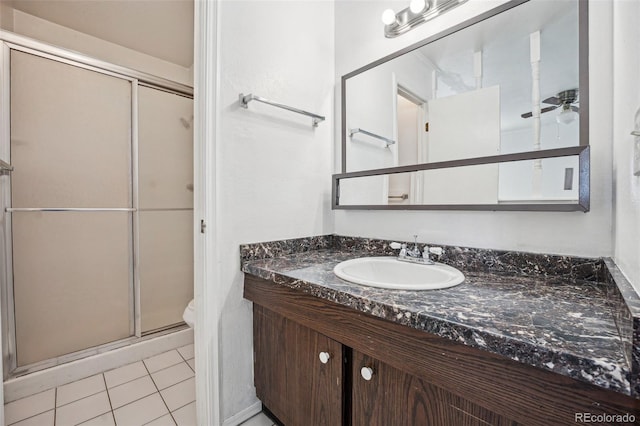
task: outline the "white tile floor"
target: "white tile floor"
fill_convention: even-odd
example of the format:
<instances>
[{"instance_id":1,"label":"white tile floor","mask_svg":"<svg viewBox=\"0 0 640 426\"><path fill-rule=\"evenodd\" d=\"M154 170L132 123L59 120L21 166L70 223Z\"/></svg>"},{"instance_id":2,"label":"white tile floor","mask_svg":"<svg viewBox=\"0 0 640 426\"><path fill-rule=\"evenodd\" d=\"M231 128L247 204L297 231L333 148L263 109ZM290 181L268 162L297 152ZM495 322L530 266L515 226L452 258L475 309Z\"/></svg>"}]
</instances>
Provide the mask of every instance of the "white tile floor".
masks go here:
<instances>
[{"instance_id":1,"label":"white tile floor","mask_svg":"<svg viewBox=\"0 0 640 426\"><path fill-rule=\"evenodd\" d=\"M123 367L90 377L5 404L5 424L19 426L70 426L74 425L93 426L139 426L146 425L163 426L167 425L188 426L196 426L195 401L195 367L193 345L189 345ZM251 426L262 426L268 423L244 423Z\"/></svg>"},{"instance_id":2,"label":"white tile floor","mask_svg":"<svg viewBox=\"0 0 640 426\"><path fill-rule=\"evenodd\" d=\"M271 419L264 414L260 413L241 424L241 426L277 426Z\"/></svg>"}]
</instances>

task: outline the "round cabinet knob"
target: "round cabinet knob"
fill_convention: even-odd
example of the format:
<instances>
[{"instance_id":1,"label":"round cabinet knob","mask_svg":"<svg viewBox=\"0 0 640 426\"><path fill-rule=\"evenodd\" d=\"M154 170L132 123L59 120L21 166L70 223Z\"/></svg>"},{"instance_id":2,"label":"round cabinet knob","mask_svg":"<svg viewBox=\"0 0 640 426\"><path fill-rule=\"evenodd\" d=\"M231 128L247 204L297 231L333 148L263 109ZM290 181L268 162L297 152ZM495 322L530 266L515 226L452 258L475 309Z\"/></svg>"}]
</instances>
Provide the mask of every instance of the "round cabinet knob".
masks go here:
<instances>
[{"instance_id":1,"label":"round cabinet knob","mask_svg":"<svg viewBox=\"0 0 640 426\"><path fill-rule=\"evenodd\" d=\"M368 367L362 367L360 372L363 379L368 381L372 379L374 373L372 368Z\"/></svg>"},{"instance_id":2,"label":"round cabinet knob","mask_svg":"<svg viewBox=\"0 0 640 426\"><path fill-rule=\"evenodd\" d=\"M328 362L331 357L329 353L327 352L320 352L319 354L319 358L322 363L325 364Z\"/></svg>"}]
</instances>

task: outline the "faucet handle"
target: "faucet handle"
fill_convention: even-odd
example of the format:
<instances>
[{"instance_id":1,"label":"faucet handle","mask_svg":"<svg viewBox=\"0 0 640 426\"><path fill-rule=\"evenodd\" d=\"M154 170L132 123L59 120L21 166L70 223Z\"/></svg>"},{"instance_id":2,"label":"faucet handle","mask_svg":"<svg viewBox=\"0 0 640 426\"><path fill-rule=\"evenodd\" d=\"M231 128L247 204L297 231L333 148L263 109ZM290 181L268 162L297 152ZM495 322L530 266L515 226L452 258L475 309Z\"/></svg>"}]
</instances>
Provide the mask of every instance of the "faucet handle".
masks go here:
<instances>
[{"instance_id":1,"label":"faucet handle","mask_svg":"<svg viewBox=\"0 0 640 426\"><path fill-rule=\"evenodd\" d=\"M425 245L423 249L422 255L423 259L429 260L429 249L428 245Z\"/></svg>"},{"instance_id":2,"label":"faucet handle","mask_svg":"<svg viewBox=\"0 0 640 426\"><path fill-rule=\"evenodd\" d=\"M439 256L443 255L444 251L445 250L441 247L431 247L428 249L429 253Z\"/></svg>"}]
</instances>

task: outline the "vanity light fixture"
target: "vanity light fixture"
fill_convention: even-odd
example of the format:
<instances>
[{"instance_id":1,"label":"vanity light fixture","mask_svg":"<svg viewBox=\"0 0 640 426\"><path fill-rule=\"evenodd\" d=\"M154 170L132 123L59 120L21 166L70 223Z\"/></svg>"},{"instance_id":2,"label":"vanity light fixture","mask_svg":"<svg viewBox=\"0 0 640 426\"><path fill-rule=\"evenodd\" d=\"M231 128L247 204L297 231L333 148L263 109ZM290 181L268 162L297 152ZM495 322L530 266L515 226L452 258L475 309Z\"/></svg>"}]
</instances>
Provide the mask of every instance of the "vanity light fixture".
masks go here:
<instances>
[{"instance_id":1,"label":"vanity light fixture","mask_svg":"<svg viewBox=\"0 0 640 426\"><path fill-rule=\"evenodd\" d=\"M415 14L417 14L425 10L427 4L425 0L411 0L409 7L410 11Z\"/></svg>"},{"instance_id":2,"label":"vanity light fixture","mask_svg":"<svg viewBox=\"0 0 640 426\"><path fill-rule=\"evenodd\" d=\"M453 8L468 1L469 0L411 0L409 7L406 8L397 13L390 9L385 10L382 15L382 21L385 25L384 31L387 38L393 38L405 33L417 26L432 19Z\"/></svg>"}]
</instances>

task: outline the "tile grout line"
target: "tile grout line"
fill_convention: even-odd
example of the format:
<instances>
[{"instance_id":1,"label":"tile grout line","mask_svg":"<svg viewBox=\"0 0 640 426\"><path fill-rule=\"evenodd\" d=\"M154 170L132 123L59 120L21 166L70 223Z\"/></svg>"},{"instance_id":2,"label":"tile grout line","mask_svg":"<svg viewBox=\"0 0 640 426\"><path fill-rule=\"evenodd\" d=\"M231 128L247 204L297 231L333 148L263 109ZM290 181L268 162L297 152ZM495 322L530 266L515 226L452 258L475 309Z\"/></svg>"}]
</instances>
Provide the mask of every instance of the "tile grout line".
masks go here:
<instances>
[{"instance_id":1,"label":"tile grout line","mask_svg":"<svg viewBox=\"0 0 640 426\"><path fill-rule=\"evenodd\" d=\"M155 393L159 393L159 392L155 386L155 383L154 386L156 389L156 391L151 393L152 394L145 395L141 397L131 401L125 404L114 409L113 410L121 409L122 408L136 402L148 397L154 394ZM151 376L144 376L140 378L149 377ZM151 378L152 382L154 381Z\"/></svg>"},{"instance_id":2,"label":"tile grout line","mask_svg":"<svg viewBox=\"0 0 640 426\"><path fill-rule=\"evenodd\" d=\"M172 411L169 412L171 413L175 412L191 404L196 402L195 400L193 401L191 401L187 403L182 406L179 407Z\"/></svg>"},{"instance_id":3,"label":"tile grout line","mask_svg":"<svg viewBox=\"0 0 640 426\"><path fill-rule=\"evenodd\" d=\"M194 357L187 359L185 358L179 350L180 349L186 346L190 346L188 345L186 345L180 348L175 349L179 354L185 362L189 360L194 358ZM193 345L192 343L191 345Z\"/></svg>"},{"instance_id":4,"label":"tile grout line","mask_svg":"<svg viewBox=\"0 0 640 426\"><path fill-rule=\"evenodd\" d=\"M111 416L115 425L116 424L115 419L115 417L113 405L111 401L111 399L108 387L107 388L106 378L104 374L105 373L101 373L105 387L105 390L107 394L107 398L108 398Z\"/></svg>"},{"instance_id":5,"label":"tile grout line","mask_svg":"<svg viewBox=\"0 0 640 426\"><path fill-rule=\"evenodd\" d=\"M161 391L158 387L150 374L145 375L135 379L129 382L123 383L123 385L146 377L149 377L153 384L156 391L151 394L145 395L116 408L112 407L112 411L119 409L145 398L150 396L154 393L158 393L164 402L164 398L162 396ZM193 376L175 383L168 387L161 389L166 390L172 387L191 379L196 376ZM117 387L122 385L117 386L110 389L114 389ZM168 405L167 408L168 410Z\"/></svg>"},{"instance_id":6,"label":"tile grout line","mask_svg":"<svg viewBox=\"0 0 640 426\"><path fill-rule=\"evenodd\" d=\"M143 360L140 362L143 362L144 365L147 370L149 375L154 374L158 372L162 371L180 364L183 362L186 362L182 356L180 354L180 356L182 360L178 362L154 371L155 372L150 372L147 367Z\"/></svg>"},{"instance_id":7,"label":"tile grout line","mask_svg":"<svg viewBox=\"0 0 640 426\"><path fill-rule=\"evenodd\" d=\"M163 370L165 370L169 368L174 367L183 363L192 371L194 375L185 379L179 381L173 384L162 389L159 388L155 382L152 375L162 370L159 370L153 373L148 374L151 378L154 384L158 390L158 392L160 392L176 385L192 378L195 377L195 371L184 361L181 362L173 365L164 369Z\"/></svg>"},{"instance_id":8,"label":"tile grout line","mask_svg":"<svg viewBox=\"0 0 640 426\"><path fill-rule=\"evenodd\" d=\"M113 415L113 410L111 410L97 415L96 416L89 419L83 421L73 426L80 426L85 423L93 420L106 414L110 413L114 419L114 425L115 423L115 419Z\"/></svg>"},{"instance_id":9,"label":"tile grout line","mask_svg":"<svg viewBox=\"0 0 640 426\"><path fill-rule=\"evenodd\" d=\"M132 382L146 376L151 376L152 373L150 373L145 363L144 364L144 360L140 360L130 364L123 366L124 367L140 362L142 363L144 367L147 372L145 375L137 377L127 381L114 386L110 388L107 385L107 389L114 389L116 388ZM162 371L180 364L183 361L176 363L153 372L153 374ZM104 372L106 373L110 371L114 371L115 369Z\"/></svg>"},{"instance_id":10,"label":"tile grout line","mask_svg":"<svg viewBox=\"0 0 640 426\"><path fill-rule=\"evenodd\" d=\"M154 419L149 421L149 422L144 423L142 426L148 425L149 424L167 415L168 414L163 414L165 415L162 415ZM175 421L174 419L174 423L175 425ZM170 413L169 414L170 416ZM172 419L173 421L173 418Z\"/></svg>"},{"instance_id":11,"label":"tile grout line","mask_svg":"<svg viewBox=\"0 0 640 426\"><path fill-rule=\"evenodd\" d=\"M100 393L105 392L108 390L106 389L99 391L82 397L72 401L64 404L58 407L56 404L55 410L56 408L56 412L58 408L60 408L65 407L76 402L80 401L85 399L99 394ZM57 387L56 390L57 392Z\"/></svg>"},{"instance_id":12,"label":"tile grout line","mask_svg":"<svg viewBox=\"0 0 640 426\"><path fill-rule=\"evenodd\" d=\"M148 373L150 378L151 378L152 382L156 388L157 389L157 393L161 399L169 414L174 423L174 424L178 425L170 410L166 402L162 396L162 395L158 386L152 376L147 367L143 361L143 364ZM164 416L164 415L157 417L159 418ZM158 418L151 420L152 421L156 420Z\"/></svg>"},{"instance_id":13,"label":"tile grout line","mask_svg":"<svg viewBox=\"0 0 640 426\"><path fill-rule=\"evenodd\" d=\"M172 411L170 409L169 411L173 419L177 426L177 422L173 416L173 413L187 406L196 402L195 398L194 401L191 401L184 405L179 407ZM184 382L193 378L195 381L195 376L189 378L175 384L167 388L165 388L165 390ZM164 402L164 398L160 392L159 393ZM166 401L165 404L166 406Z\"/></svg>"},{"instance_id":14,"label":"tile grout line","mask_svg":"<svg viewBox=\"0 0 640 426\"><path fill-rule=\"evenodd\" d=\"M177 350L180 348L174 348L162 353L155 356L150 357L143 360L142 361L151 359L152 358L169 353L174 351L177 352L181 359L184 360L184 358L180 352ZM162 369L166 368L168 367L165 367ZM160 371L159 369L158 371ZM145 365L146 367L146 364Z\"/></svg>"},{"instance_id":15,"label":"tile grout line","mask_svg":"<svg viewBox=\"0 0 640 426\"><path fill-rule=\"evenodd\" d=\"M188 361L193 360L195 360L195 357L195 356L191 358L190 357L187 361L186 359L185 361L189 367L194 373L195 375L195 361L194 362L194 367L191 367L191 365L189 365Z\"/></svg>"},{"instance_id":16,"label":"tile grout line","mask_svg":"<svg viewBox=\"0 0 640 426\"><path fill-rule=\"evenodd\" d=\"M11 426L23 421L30 419L37 416L41 415L50 411L54 411L54 422L55 420L55 406L53 409L49 409L44 411L27 417L16 421L12 423L7 425L7 426Z\"/></svg>"},{"instance_id":17,"label":"tile grout line","mask_svg":"<svg viewBox=\"0 0 640 426\"><path fill-rule=\"evenodd\" d=\"M177 349L176 350L181 358L186 362L187 361L180 351Z\"/></svg>"},{"instance_id":18,"label":"tile grout line","mask_svg":"<svg viewBox=\"0 0 640 426\"><path fill-rule=\"evenodd\" d=\"M58 408L61 408L82 400L96 395L103 392L107 392L107 396L110 398L108 392L109 389L106 384L106 380L103 373L97 373L103 375L103 380L105 384L105 389L86 395L82 397L58 406L57 405L58 392L58 388L66 385L78 382L87 378L80 379L70 383L57 387L52 388L32 395L29 395L11 402L19 401L41 393L53 390L54 392L54 407L43 412L28 417L22 420L25 420L48 411L54 410L54 421L57 416L57 412ZM145 376L140 377L113 387L114 388L131 382ZM18 422L15 422L10 425L6 426L10 426ZM5 406L10 403L6 403ZM88 378L93 376L89 376Z\"/></svg>"},{"instance_id":19,"label":"tile grout line","mask_svg":"<svg viewBox=\"0 0 640 426\"><path fill-rule=\"evenodd\" d=\"M73 426L79 426L85 423L95 419L104 415L104 414L111 413L113 418L113 410L111 409L110 410L103 412L91 418L84 420L79 423L77 423ZM115 423L115 417L114 419L114 425ZM111 405L109 403L110 407L111 408ZM107 395L108 397L108 393L107 391ZM93 394L96 395L98 394ZM55 426L55 421L54 424Z\"/></svg>"},{"instance_id":20,"label":"tile grout line","mask_svg":"<svg viewBox=\"0 0 640 426\"><path fill-rule=\"evenodd\" d=\"M108 387L107 386L107 390L116 388L132 382L136 380L138 380L144 377L149 374L146 374L135 378L119 384L110 388Z\"/></svg>"},{"instance_id":21,"label":"tile grout line","mask_svg":"<svg viewBox=\"0 0 640 426\"><path fill-rule=\"evenodd\" d=\"M175 386L193 378L195 378L195 376L192 376L185 379L175 383L170 386L166 387L161 390L159 388L158 392L161 392L169 389Z\"/></svg>"}]
</instances>

